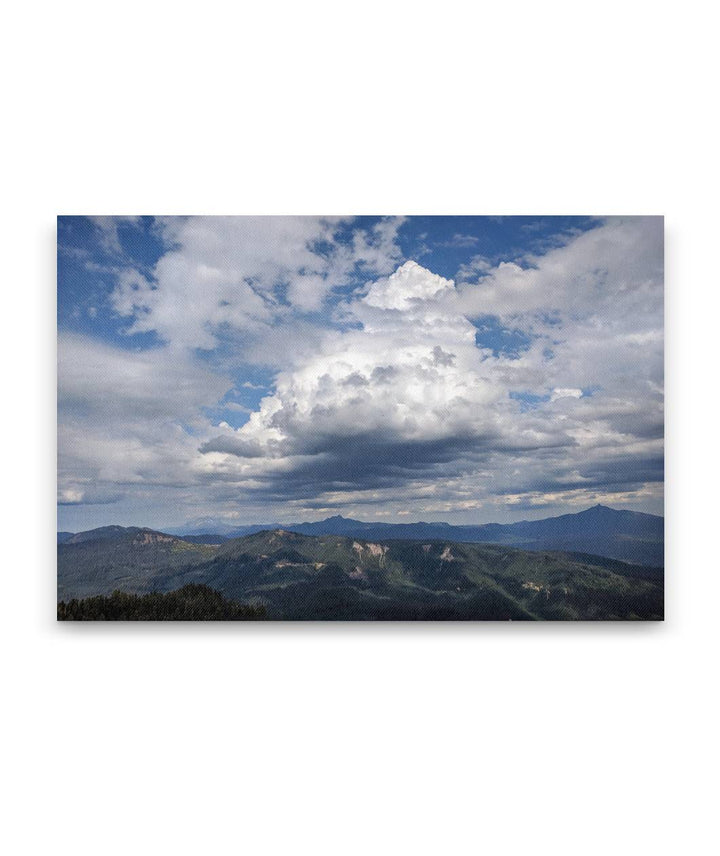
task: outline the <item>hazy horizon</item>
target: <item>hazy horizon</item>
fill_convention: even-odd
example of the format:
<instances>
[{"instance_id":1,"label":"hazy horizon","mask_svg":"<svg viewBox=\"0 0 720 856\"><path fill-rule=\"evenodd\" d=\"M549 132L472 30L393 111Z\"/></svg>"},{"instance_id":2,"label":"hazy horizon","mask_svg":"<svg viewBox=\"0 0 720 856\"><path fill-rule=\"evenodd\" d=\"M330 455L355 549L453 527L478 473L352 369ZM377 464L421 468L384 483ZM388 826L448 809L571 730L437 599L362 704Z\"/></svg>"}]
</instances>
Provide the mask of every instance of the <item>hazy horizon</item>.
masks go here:
<instances>
[{"instance_id":1,"label":"hazy horizon","mask_svg":"<svg viewBox=\"0 0 720 856\"><path fill-rule=\"evenodd\" d=\"M337 518L371 524L381 523L410 525L448 523L455 526L481 526L491 524L502 523L498 520L490 520L467 524L450 523L446 521L433 519L421 520L410 520L406 518L394 521L356 518L340 513L323 517L319 517L314 519L249 521L235 524L239 527L270 526L278 525L289 526L297 526L302 524L323 522L328 519ZM92 527L88 530L74 530L58 528L58 532L65 532L70 531L77 532L116 525L125 528L133 527L155 529L159 531L166 531L172 534L184 529L208 527L208 534L212 534L212 527L216 526L220 528L233 525L213 520L209 518L200 518L180 524L170 523L154 527L138 522L120 524L115 521L109 521ZM523 517L510 522L530 522L562 515L556 514L543 514ZM634 509L620 508L615 508L598 503L597 505L616 511L634 511ZM596 506L591 506L574 512L562 512L571 514L589 510ZM665 515L652 512L640 512L660 517Z\"/></svg>"}]
</instances>

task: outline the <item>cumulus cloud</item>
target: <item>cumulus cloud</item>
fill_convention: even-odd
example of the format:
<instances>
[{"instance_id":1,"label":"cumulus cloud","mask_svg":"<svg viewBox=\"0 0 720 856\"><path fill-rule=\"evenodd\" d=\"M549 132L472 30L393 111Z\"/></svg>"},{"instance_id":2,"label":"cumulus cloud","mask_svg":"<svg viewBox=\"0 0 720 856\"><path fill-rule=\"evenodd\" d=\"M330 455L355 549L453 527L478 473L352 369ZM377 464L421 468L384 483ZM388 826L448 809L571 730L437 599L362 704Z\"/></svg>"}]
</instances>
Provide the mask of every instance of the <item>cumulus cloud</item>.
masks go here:
<instances>
[{"instance_id":1,"label":"cumulus cloud","mask_svg":"<svg viewBox=\"0 0 720 856\"><path fill-rule=\"evenodd\" d=\"M403 219L389 217L368 228L352 227L347 219L311 217L178 217L159 220L159 230L168 249L157 262L150 276L130 267L121 273L111 299L116 312L133 320L128 333L154 332L166 343L193 348L214 349L222 329L263 331L287 312L311 312L320 309L332 288L343 285L358 269L370 276L389 272L401 255L395 239Z\"/></svg>"},{"instance_id":2,"label":"cumulus cloud","mask_svg":"<svg viewBox=\"0 0 720 856\"><path fill-rule=\"evenodd\" d=\"M301 366L278 376L274 393L263 400L259 409L237 433L237 437L273 451L321 454L329 443L361 435L380 439L383 444L413 441L424 443L469 433L479 435L492 430L502 390L491 383L482 368L482 356L474 344L474 327L467 319L446 313L436 299L438 292L453 288L453 284L409 261L390 277L374 284L366 296L345 307L362 324L361 328L328 334L318 351Z\"/></svg>"},{"instance_id":3,"label":"cumulus cloud","mask_svg":"<svg viewBox=\"0 0 720 856\"><path fill-rule=\"evenodd\" d=\"M591 397L586 407L582 388L554 385L566 372L536 344L519 360L493 355L475 346L476 328L460 309L464 298L453 283L410 261L389 276L372 284L366 295L347 304L344 311L363 326L327 335L316 353L291 370L278 375L275 390L239 430L227 429L203 445L202 452L224 455L229 478L235 468L272 497L321 497L329 507L343 491L395 492L395 500L428 498L428 485L439 478L455 480L445 491L460 503L464 494L477 496L508 493L522 481L534 482L529 469L538 468L537 482L547 490L590 490L603 480L587 469L594 464L602 472L602 462L624 447L625 483L636 486L645 478L657 478L657 470L647 471L640 464L650 452L649 448L630 449L625 431L631 428L641 433L654 408L624 407L617 400ZM525 411L508 393L523 378L542 391L547 405ZM598 375L591 370L581 378L589 388ZM261 471L253 470L252 460L263 460ZM577 375L577 366L569 365L569 374Z\"/></svg>"},{"instance_id":4,"label":"cumulus cloud","mask_svg":"<svg viewBox=\"0 0 720 856\"><path fill-rule=\"evenodd\" d=\"M373 283L363 301L366 305L382 309L399 310L410 310L416 301L427 301L453 289L453 282L440 276L433 274L415 262L409 261L401 267L391 276Z\"/></svg>"}]
</instances>

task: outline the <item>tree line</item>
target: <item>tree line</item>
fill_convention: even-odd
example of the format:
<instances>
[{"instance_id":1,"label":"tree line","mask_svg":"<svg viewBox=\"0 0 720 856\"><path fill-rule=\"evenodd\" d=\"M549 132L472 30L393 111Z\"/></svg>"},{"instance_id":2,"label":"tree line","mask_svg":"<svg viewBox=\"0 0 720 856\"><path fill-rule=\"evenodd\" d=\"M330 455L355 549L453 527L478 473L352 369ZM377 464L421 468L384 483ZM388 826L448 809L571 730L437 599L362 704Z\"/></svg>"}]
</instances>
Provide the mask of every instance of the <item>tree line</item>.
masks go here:
<instances>
[{"instance_id":1,"label":"tree line","mask_svg":"<svg viewBox=\"0 0 720 856\"><path fill-rule=\"evenodd\" d=\"M110 596L97 596L60 602L57 606L57 620L64 621L219 621L260 620L266 618L265 607L245 604L226 599L221 593L206 585L198 584L189 584L169 593L154 592L140 595L115 590Z\"/></svg>"}]
</instances>

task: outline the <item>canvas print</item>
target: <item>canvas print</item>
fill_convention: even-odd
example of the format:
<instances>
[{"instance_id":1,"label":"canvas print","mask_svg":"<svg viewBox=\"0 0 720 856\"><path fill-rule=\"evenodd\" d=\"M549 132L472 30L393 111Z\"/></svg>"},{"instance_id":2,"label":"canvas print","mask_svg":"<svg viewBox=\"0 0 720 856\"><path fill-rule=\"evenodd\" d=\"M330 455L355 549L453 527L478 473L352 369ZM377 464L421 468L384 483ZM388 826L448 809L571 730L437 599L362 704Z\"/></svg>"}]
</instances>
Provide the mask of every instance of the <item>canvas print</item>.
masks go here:
<instances>
[{"instance_id":1,"label":"canvas print","mask_svg":"<svg viewBox=\"0 0 720 856\"><path fill-rule=\"evenodd\" d=\"M662 620L664 613L663 219L659 216L60 216L58 220L58 446L57 619L70 621L307 621L597 621Z\"/></svg>"}]
</instances>

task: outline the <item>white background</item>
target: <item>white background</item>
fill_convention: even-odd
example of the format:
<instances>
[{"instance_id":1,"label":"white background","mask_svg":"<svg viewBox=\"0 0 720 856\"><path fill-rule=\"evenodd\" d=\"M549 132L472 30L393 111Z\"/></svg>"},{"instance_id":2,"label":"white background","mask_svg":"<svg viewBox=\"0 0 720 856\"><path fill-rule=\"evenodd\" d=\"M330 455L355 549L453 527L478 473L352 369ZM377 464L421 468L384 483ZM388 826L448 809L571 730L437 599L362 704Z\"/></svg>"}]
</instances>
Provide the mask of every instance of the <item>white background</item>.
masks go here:
<instances>
[{"instance_id":1,"label":"white background","mask_svg":"<svg viewBox=\"0 0 720 856\"><path fill-rule=\"evenodd\" d=\"M717 769L717 387L717 28L707 3L551 2L494 4L369 2L242 3L70 2L26 3L5 9L0 57L3 86L2 180L3 414L2 763L5 852L12 854L466 854L567 854L708 853L716 849ZM666 214L667 298L667 620L664 624L539 626L58 626L54 621L55 318L54 219L57 213L622 213Z\"/></svg>"}]
</instances>

